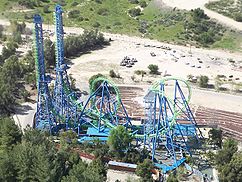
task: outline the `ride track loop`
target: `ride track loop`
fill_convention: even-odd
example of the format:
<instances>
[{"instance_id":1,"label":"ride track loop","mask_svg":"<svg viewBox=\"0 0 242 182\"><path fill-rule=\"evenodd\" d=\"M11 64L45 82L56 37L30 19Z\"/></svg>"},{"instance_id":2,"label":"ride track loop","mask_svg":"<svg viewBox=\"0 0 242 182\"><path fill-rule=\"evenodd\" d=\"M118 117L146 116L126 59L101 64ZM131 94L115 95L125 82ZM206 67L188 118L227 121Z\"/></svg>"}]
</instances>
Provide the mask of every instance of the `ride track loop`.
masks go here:
<instances>
[{"instance_id":1,"label":"ride track loop","mask_svg":"<svg viewBox=\"0 0 242 182\"><path fill-rule=\"evenodd\" d=\"M36 65L36 72L38 93L36 119L36 128L43 130L49 129L52 134L56 134L61 130L72 130L78 134L80 144L85 141L92 142L97 138L104 142L107 140L110 130L119 125L124 125L136 141L136 146L139 150L146 149L150 151L151 157L156 167L161 168L164 173L176 168L184 162L186 154L191 155L190 148L187 141L189 137L195 137L199 142L199 137L201 133L199 129L197 135L197 125L192 113L188 104L191 98L191 89L188 83L182 79L174 78L165 78L155 83L144 98L146 117L141 125L134 125L129 117L127 112L122 102L119 89L114 83L106 78L100 77L94 80L90 87L90 95L85 104L77 98L75 92L71 89L67 73L67 66L64 60L64 35L62 15L63 11L61 6L57 5L54 14L56 30L56 62L55 73L56 71L54 90L52 96L49 91L47 79L45 75L43 43L42 20L39 15L35 15L34 20L35 25ZM172 86L174 86L174 94L170 97L166 90L168 82L172 82ZM188 92L185 96L180 85L184 85Z\"/></svg>"}]
</instances>

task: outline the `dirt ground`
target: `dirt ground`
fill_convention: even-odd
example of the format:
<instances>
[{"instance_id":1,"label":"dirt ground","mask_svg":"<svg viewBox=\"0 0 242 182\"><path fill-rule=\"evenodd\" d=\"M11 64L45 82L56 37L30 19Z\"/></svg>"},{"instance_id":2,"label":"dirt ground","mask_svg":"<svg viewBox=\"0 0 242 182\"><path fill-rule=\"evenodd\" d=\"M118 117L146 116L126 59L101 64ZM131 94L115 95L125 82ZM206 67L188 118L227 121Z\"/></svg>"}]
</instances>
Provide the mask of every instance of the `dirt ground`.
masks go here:
<instances>
[{"instance_id":1,"label":"dirt ground","mask_svg":"<svg viewBox=\"0 0 242 182\"><path fill-rule=\"evenodd\" d=\"M238 68L241 66L242 55L237 53L232 54L232 53L220 51L192 48L179 46L163 44L155 41L145 39L133 38L128 38L125 36L117 35L116 39L112 37L114 39L108 47L85 54L80 57L76 58L71 61L71 67L68 71L76 80L77 87L84 90L87 88L88 80L93 74L101 73L108 76L111 69L121 76L121 79L114 79L115 82L119 84L132 85L148 85L153 83L157 80L159 80L165 75L169 75L180 78L187 79L187 75L191 74L194 76L207 75L212 82L215 77L220 74L228 77L232 75L235 82L241 82L242 76L242 70ZM205 106L209 104L212 108L219 109L223 109L230 111L240 112L240 108L242 101L242 97L208 91L199 90L195 89L192 98L192 103ZM141 76L134 73L135 70L144 70L148 73L149 71L147 67L150 64L155 64L159 66L160 74L161 75L153 76L149 74L145 75L142 82L141 80ZM119 66L124 56L134 57L139 61L130 68L123 66ZM172 50L167 50L156 47L159 46L169 46ZM153 52L157 55L153 57L149 53ZM229 60L234 60L236 63L230 63ZM131 79L134 75L134 80Z\"/></svg>"},{"instance_id":2,"label":"dirt ground","mask_svg":"<svg viewBox=\"0 0 242 182\"><path fill-rule=\"evenodd\" d=\"M86 80L95 73L102 73L108 75L111 68L123 78L118 81L128 84L134 84L131 78L134 74L134 70L144 70L149 73L148 65L153 64L158 65L162 76L145 76L143 81L147 82L159 79L165 75L169 75L186 79L188 74L192 74L193 76L206 75L211 79L215 78L219 74L229 77L231 74L235 78L242 78L242 70L239 69L241 65L242 55L217 51L213 51L191 48L192 55L189 53L189 49L180 47L171 46L172 50L166 50L150 46L158 46L159 45L150 43L138 45L134 42L118 40L115 40L107 47L100 50L94 51L89 54L85 54L78 58L72 60L73 65L69 71L76 79ZM119 66L124 56L134 57L139 61L130 68L123 66ZM141 76L135 75L137 80L141 80ZM157 55L153 57L149 53L153 52ZM229 60L235 61L235 64L230 63Z\"/></svg>"}]
</instances>

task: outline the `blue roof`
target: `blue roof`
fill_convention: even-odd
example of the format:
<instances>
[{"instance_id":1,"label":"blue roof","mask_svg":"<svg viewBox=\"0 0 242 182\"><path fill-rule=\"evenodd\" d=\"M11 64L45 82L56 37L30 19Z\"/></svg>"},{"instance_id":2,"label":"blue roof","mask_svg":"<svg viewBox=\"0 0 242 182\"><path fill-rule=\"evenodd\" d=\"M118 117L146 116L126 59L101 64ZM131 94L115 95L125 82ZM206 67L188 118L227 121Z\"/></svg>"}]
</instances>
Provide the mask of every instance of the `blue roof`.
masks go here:
<instances>
[{"instance_id":1,"label":"blue roof","mask_svg":"<svg viewBox=\"0 0 242 182\"><path fill-rule=\"evenodd\" d=\"M87 135L96 136L104 136L108 137L109 135L109 133L110 129L108 128L101 129L100 133L97 128L91 127L90 126L87 130Z\"/></svg>"}]
</instances>

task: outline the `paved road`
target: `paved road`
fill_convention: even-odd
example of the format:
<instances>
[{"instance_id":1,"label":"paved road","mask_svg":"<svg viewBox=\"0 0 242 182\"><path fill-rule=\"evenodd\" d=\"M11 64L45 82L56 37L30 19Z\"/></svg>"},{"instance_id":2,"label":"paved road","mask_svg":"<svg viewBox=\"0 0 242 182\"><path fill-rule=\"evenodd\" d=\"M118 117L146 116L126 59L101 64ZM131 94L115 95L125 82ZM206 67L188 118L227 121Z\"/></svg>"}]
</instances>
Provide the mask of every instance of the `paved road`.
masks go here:
<instances>
[{"instance_id":1,"label":"paved road","mask_svg":"<svg viewBox=\"0 0 242 182\"><path fill-rule=\"evenodd\" d=\"M168 6L172 7L176 7L180 9L184 9L189 10L197 8L199 8L203 9L206 14L211 18L215 19L221 23L231 28L238 29L236 30L242 31L242 22L238 22L234 20L231 18L227 17L209 9L205 8L205 4L212 0L161 0L162 2Z\"/></svg>"},{"instance_id":2,"label":"paved road","mask_svg":"<svg viewBox=\"0 0 242 182\"><path fill-rule=\"evenodd\" d=\"M214 109L222 110L232 112L242 113L242 95L235 95L210 91L205 90L196 88L191 88L191 99L190 103L197 106L201 106L209 108ZM133 87L135 86L140 87L144 89L144 96L148 90L152 86L144 85L124 85L127 87ZM168 94L166 95L170 95L169 93L173 94L174 90L174 87L166 86L165 90ZM187 97L187 89L183 87L182 86L182 90L184 93L185 97ZM143 104L143 99L140 99L138 103ZM117 86L123 86L121 84Z\"/></svg>"},{"instance_id":3,"label":"paved road","mask_svg":"<svg viewBox=\"0 0 242 182\"><path fill-rule=\"evenodd\" d=\"M194 105L206 107L208 108L222 110L232 112L242 113L242 96L240 95L233 95L224 93L220 93L212 91L208 91L195 88L192 88L191 100L190 103ZM173 90L171 90L167 89L167 91L173 92ZM185 88L184 91L185 93Z\"/></svg>"},{"instance_id":4,"label":"paved road","mask_svg":"<svg viewBox=\"0 0 242 182\"><path fill-rule=\"evenodd\" d=\"M17 124L23 131L27 126L28 125L32 127L33 125L33 121L35 112L36 112L36 104L30 103L26 103L22 104L19 108L18 106L16 114L13 117L13 118L15 122L15 124Z\"/></svg>"}]
</instances>

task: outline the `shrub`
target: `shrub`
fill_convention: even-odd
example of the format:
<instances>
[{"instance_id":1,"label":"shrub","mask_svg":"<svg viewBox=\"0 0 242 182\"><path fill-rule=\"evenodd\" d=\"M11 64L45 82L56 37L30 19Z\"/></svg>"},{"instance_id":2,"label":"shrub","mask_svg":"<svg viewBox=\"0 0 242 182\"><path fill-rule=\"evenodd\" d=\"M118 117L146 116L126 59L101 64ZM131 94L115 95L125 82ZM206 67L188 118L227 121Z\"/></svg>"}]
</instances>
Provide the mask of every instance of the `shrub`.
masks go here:
<instances>
[{"instance_id":1,"label":"shrub","mask_svg":"<svg viewBox=\"0 0 242 182\"><path fill-rule=\"evenodd\" d=\"M141 13L141 9L139 8L135 8L131 9L127 12L129 12L130 16L135 17L140 15Z\"/></svg>"},{"instance_id":2,"label":"shrub","mask_svg":"<svg viewBox=\"0 0 242 182\"><path fill-rule=\"evenodd\" d=\"M89 86L90 88L94 80L100 77L104 77L105 79L105 76L99 73L95 75L93 75L93 76L89 78Z\"/></svg>"},{"instance_id":3,"label":"shrub","mask_svg":"<svg viewBox=\"0 0 242 182\"><path fill-rule=\"evenodd\" d=\"M96 28L100 26L100 23L98 22L94 22L93 24L93 28L94 27Z\"/></svg>"},{"instance_id":4,"label":"shrub","mask_svg":"<svg viewBox=\"0 0 242 182\"><path fill-rule=\"evenodd\" d=\"M108 15L108 9L104 8L100 8L97 12L98 15L104 16Z\"/></svg>"},{"instance_id":5,"label":"shrub","mask_svg":"<svg viewBox=\"0 0 242 182\"><path fill-rule=\"evenodd\" d=\"M27 8L35 8L33 7L37 6L36 2L32 0L20 0L18 1L19 5L24 6Z\"/></svg>"},{"instance_id":6,"label":"shrub","mask_svg":"<svg viewBox=\"0 0 242 182\"><path fill-rule=\"evenodd\" d=\"M150 64L148 67L149 71L150 69L150 74L158 74L159 67L157 66L159 65Z\"/></svg>"},{"instance_id":7,"label":"shrub","mask_svg":"<svg viewBox=\"0 0 242 182\"><path fill-rule=\"evenodd\" d=\"M110 70L109 72L109 76L112 78L113 78L117 77L116 72L115 74L114 70Z\"/></svg>"},{"instance_id":8,"label":"shrub","mask_svg":"<svg viewBox=\"0 0 242 182\"><path fill-rule=\"evenodd\" d=\"M129 0L130 3L134 4L138 4L140 2L137 0Z\"/></svg>"},{"instance_id":9,"label":"shrub","mask_svg":"<svg viewBox=\"0 0 242 182\"><path fill-rule=\"evenodd\" d=\"M83 21L84 19L81 15L79 18L78 16L78 21Z\"/></svg>"},{"instance_id":10,"label":"shrub","mask_svg":"<svg viewBox=\"0 0 242 182\"><path fill-rule=\"evenodd\" d=\"M205 88L209 85L208 84L209 78L207 76L203 75L199 77L199 79L198 83L200 87Z\"/></svg>"},{"instance_id":11,"label":"shrub","mask_svg":"<svg viewBox=\"0 0 242 182\"><path fill-rule=\"evenodd\" d=\"M50 13L49 9L49 5L45 5L43 8L43 12L46 13Z\"/></svg>"},{"instance_id":12,"label":"shrub","mask_svg":"<svg viewBox=\"0 0 242 182\"><path fill-rule=\"evenodd\" d=\"M80 11L78 10L73 10L69 12L68 15L69 18L76 18L80 15Z\"/></svg>"},{"instance_id":13,"label":"shrub","mask_svg":"<svg viewBox=\"0 0 242 182\"><path fill-rule=\"evenodd\" d=\"M142 162L144 163L138 163L135 173L139 176L142 177L143 181L148 181L146 182L153 181L152 178L152 172L151 172L154 167L152 161L148 159L146 159Z\"/></svg>"},{"instance_id":14,"label":"shrub","mask_svg":"<svg viewBox=\"0 0 242 182\"><path fill-rule=\"evenodd\" d=\"M77 3L76 1L72 3L71 6L73 6L73 7L78 5L78 1Z\"/></svg>"},{"instance_id":15,"label":"shrub","mask_svg":"<svg viewBox=\"0 0 242 182\"><path fill-rule=\"evenodd\" d=\"M102 0L95 0L96 3L102 4Z\"/></svg>"},{"instance_id":16,"label":"shrub","mask_svg":"<svg viewBox=\"0 0 242 182\"><path fill-rule=\"evenodd\" d=\"M83 34L78 36L67 36L65 39L65 48L64 46L65 52L65 56L68 57L75 56L82 52L84 52L96 46L100 46L106 44L107 46L107 43L104 38L103 34L93 30L91 31L87 31L85 30Z\"/></svg>"},{"instance_id":17,"label":"shrub","mask_svg":"<svg viewBox=\"0 0 242 182\"><path fill-rule=\"evenodd\" d=\"M147 5L146 1L142 0L139 2L139 3L142 8L145 8Z\"/></svg>"},{"instance_id":18,"label":"shrub","mask_svg":"<svg viewBox=\"0 0 242 182\"><path fill-rule=\"evenodd\" d=\"M203 12L205 11L199 8L192 10L192 16L194 21L200 21L202 19L209 19L209 17Z\"/></svg>"},{"instance_id":19,"label":"shrub","mask_svg":"<svg viewBox=\"0 0 242 182\"><path fill-rule=\"evenodd\" d=\"M114 22L114 26L118 26L122 25L122 23L118 21L119 22Z\"/></svg>"},{"instance_id":20,"label":"shrub","mask_svg":"<svg viewBox=\"0 0 242 182\"><path fill-rule=\"evenodd\" d=\"M137 70L136 69L135 74L140 75L141 75L141 81L143 81L143 78L146 73L144 70Z\"/></svg>"},{"instance_id":21,"label":"shrub","mask_svg":"<svg viewBox=\"0 0 242 182\"><path fill-rule=\"evenodd\" d=\"M242 14L241 13L237 13L234 15L234 19L239 22L242 22Z\"/></svg>"}]
</instances>

